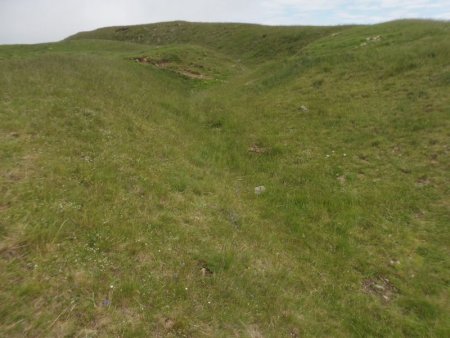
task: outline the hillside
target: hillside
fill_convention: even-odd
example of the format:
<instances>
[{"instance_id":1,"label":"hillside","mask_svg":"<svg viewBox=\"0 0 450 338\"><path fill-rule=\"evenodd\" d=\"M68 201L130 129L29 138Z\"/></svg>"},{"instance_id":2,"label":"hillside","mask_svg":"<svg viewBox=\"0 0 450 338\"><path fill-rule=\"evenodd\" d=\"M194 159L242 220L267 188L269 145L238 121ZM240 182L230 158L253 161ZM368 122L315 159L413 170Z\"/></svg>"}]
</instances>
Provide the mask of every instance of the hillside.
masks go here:
<instances>
[{"instance_id":1,"label":"hillside","mask_svg":"<svg viewBox=\"0 0 450 338\"><path fill-rule=\"evenodd\" d=\"M161 46L175 44L193 44L218 50L229 56L247 61L261 62L276 56L285 56L295 54L303 47L315 40L346 28L345 26L339 27L272 27L248 24L226 24L194 23L178 21L157 24L104 28L89 32L78 33L67 40L86 39L115 40L146 44L154 46Z\"/></svg>"},{"instance_id":2,"label":"hillside","mask_svg":"<svg viewBox=\"0 0 450 338\"><path fill-rule=\"evenodd\" d=\"M405 20L370 26L313 27L273 27L237 24L201 24L181 22L110 28L80 33L58 43L27 46L0 46L0 337L307 337L311 336L342 337L444 337L450 335L449 300L450 264L449 156L450 112L450 26L448 22Z\"/></svg>"}]
</instances>

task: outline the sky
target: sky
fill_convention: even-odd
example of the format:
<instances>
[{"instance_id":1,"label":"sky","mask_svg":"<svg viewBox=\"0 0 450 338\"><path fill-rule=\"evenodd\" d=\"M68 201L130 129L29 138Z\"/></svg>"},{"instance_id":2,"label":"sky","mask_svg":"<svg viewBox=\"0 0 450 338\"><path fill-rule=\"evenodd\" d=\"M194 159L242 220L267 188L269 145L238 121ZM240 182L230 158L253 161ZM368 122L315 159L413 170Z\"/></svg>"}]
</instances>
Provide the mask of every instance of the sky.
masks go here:
<instances>
[{"instance_id":1,"label":"sky","mask_svg":"<svg viewBox=\"0 0 450 338\"><path fill-rule=\"evenodd\" d=\"M108 26L128 25L178 20L205 22L240 22L276 25L308 25L369 24L404 18L424 18L450 20L450 0L277 0L0 0L0 44L34 43L58 41L78 32Z\"/></svg>"}]
</instances>

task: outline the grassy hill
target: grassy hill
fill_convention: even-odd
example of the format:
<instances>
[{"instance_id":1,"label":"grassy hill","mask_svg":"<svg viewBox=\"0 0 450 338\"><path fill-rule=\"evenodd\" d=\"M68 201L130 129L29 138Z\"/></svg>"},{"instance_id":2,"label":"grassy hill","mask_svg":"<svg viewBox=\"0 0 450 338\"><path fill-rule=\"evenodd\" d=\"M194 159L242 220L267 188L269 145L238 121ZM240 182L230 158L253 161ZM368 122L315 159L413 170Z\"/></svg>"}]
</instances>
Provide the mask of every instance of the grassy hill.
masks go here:
<instances>
[{"instance_id":1,"label":"grassy hill","mask_svg":"<svg viewBox=\"0 0 450 338\"><path fill-rule=\"evenodd\" d=\"M276 56L285 56L294 54L313 41L346 28L345 26L339 27L272 27L248 24L227 24L193 23L180 21L145 25L103 28L90 32L82 32L68 38L68 40L83 39L95 39L114 40L141 43L156 46L164 46L174 44L193 44L221 51L225 54L249 62L261 62Z\"/></svg>"},{"instance_id":2,"label":"grassy hill","mask_svg":"<svg viewBox=\"0 0 450 338\"><path fill-rule=\"evenodd\" d=\"M78 34L58 43L27 46L0 46L0 336L11 337L297 337L320 336L444 337L449 335L450 231L449 227L450 23L407 20L369 26L315 27L268 27L255 25L174 23L108 28Z\"/></svg>"}]
</instances>

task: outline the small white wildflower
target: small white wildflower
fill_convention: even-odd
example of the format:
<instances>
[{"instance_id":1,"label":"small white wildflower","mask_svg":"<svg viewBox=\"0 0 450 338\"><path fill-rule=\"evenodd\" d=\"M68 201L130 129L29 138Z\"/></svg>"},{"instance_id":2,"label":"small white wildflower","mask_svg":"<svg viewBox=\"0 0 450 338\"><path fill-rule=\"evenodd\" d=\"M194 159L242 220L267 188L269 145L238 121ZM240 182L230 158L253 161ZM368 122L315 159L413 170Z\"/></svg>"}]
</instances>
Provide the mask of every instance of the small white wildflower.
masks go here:
<instances>
[{"instance_id":1,"label":"small white wildflower","mask_svg":"<svg viewBox=\"0 0 450 338\"><path fill-rule=\"evenodd\" d=\"M110 289L113 289L115 287L112 285L110 285Z\"/></svg>"},{"instance_id":2,"label":"small white wildflower","mask_svg":"<svg viewBox=\"0 0 450 338\"><path fill-rule=\"evenodd\" d=\"M343 156L346 157L347 155L345 152Z\"/></svg>"}]
</instances>

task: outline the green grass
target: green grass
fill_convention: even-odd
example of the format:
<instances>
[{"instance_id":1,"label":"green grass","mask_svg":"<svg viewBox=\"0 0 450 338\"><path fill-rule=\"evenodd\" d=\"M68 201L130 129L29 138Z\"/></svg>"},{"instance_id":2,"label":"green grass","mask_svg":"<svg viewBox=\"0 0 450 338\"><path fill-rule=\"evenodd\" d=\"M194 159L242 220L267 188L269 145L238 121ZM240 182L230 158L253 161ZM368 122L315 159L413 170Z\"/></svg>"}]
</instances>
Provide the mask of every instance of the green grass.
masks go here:
<instances>
[{"instance_id":1,"label":"green grass","mask_svg":"<svg viewBox=\"0 0 450 338\"><path fill-rule=\"evenodd\" d=\"M371 26L315 27L269 27L250 25L170 23L122 28L109 28L79 35L59 43L28 46L0 46L0 335L7 337L138 337L161 336L214 337L330 337L440 337L449 336L450 228L449 209L450 23L407 20ZM265 185L266 193L255 196L254 187ZM146 57L153 62L140 63L132 59Z\"/></svg>"},{"instance_id":2,"label":"green grass","mask_svg":"<svg viewBox=\"0 0 450 338\"><path fill-rule=\"evenodd\" d=\"M91 32L82 32L68 38L67 40L90 39L99 39L114 40L141 43L154 46L164 46L170 44L192 44L215 49L235 58L239 62L244 61L248 63L263 62L276 57L287 56L295 53L314 40L342 30L351 26L327 27L272 27L249 24L226 24L194 23L179 21L172 22L124 27L111 27L99 29Z\"/></svg>"}]
</instances>

